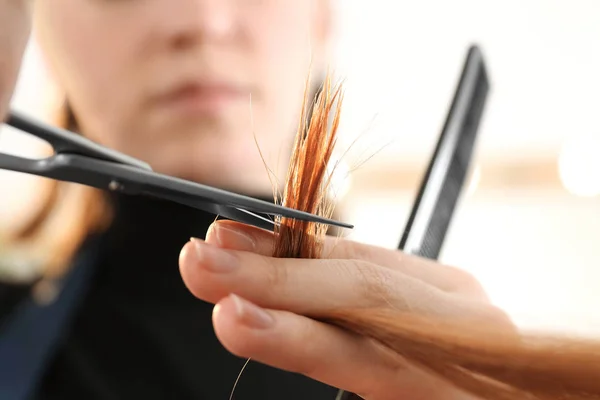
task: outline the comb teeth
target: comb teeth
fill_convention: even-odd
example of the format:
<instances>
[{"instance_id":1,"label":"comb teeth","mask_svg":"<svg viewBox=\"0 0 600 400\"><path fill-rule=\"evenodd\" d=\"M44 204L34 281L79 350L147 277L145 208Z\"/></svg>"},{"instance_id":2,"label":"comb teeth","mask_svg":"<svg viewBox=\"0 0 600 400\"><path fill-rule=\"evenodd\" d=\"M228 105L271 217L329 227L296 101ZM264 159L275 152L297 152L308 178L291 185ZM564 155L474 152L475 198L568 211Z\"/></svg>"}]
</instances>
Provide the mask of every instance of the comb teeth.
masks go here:
<instances>
[{"instance_id":1,"label":"comb teeth","mask_svg":"<svg viewBox=\"0 0 600 400\"><path fill-rule=\"evenodd\" d=\"M440 137L422 183L398 248L410 253L434 259L438 257L455 208L461 193L469 166L489 86L482 55L477 47L473 46L469 50L459 83Z\"/></svg>"},{"instance_id":2,"label":"comb teeth","mask_svg":"<svg viewBox=\"0 0 600 400\"><path fill-rule=\"evenodd\" d=\"M428 258L437 259L441 250L446 233L451 223L453 213L460 198L466 176L470 166L480 120L482 115L486 96L489 86L483 66L480 66L479 74L470 109L465 119L461 134L456 145L457 147L450 162L439 197L424 236L421 247L415 254Z\"/></svg>"},{"instance_id":3,"label":"comb teeth","mask_svg":"<svg viewBox=\"0 0 600 400\"><path fill-rule=\"evenodd\" d=\"M442 244L447 231L463 185L464 178L466 175L466 169L460 164L458 156L454 158L457 162L454 161L448 172L442 190L444 197L441 197L436 205L435 212L430 221L426 230L420 249L414 254L432 259L437 259L441 250Z\"/></svg>"}]
</instances>

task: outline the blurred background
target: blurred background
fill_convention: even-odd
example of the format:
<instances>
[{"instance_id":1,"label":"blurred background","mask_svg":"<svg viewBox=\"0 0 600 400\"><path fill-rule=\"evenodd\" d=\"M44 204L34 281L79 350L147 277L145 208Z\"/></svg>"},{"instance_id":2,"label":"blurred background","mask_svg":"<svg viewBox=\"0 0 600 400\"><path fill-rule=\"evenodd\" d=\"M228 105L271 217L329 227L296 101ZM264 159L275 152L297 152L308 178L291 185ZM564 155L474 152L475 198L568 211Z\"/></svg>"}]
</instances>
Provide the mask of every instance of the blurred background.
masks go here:
<instances>
[{"instance_id":1,"label":"blurred background","mask_svg":"<svg viewBox=\"0 0 600 400\"><path fill-rule=\"evenodd\" d=\"M341 6L336 71L348 81L341 135L341 149L361 135L349 156L344 159L348 168L373 155L342 182L344 219L357 225L349 238L388 247L397 246L419 183L441 129L470 43L478 43L484 52L492 86L480 131L469 185L459 205L440 260L467 270L480 279L494 302L509 312L519 325L527 328L568 330L584 334L600 334L600 249L597 244L600 240L600 114L600 2L593 0L506 0L502 2L472 0L401 2L386 0L345 0ZM54 91L35 43L30 44L14 101L14 108L48 120L52 112L49 108ZM19 212L36 199L26 194L39 182L32 177L0 171L0 219L6 227L19 218ZM0 137L0 148L22 154L35 154L44 148L38 143L4 129Z\"/></svg>"}]
</instances>

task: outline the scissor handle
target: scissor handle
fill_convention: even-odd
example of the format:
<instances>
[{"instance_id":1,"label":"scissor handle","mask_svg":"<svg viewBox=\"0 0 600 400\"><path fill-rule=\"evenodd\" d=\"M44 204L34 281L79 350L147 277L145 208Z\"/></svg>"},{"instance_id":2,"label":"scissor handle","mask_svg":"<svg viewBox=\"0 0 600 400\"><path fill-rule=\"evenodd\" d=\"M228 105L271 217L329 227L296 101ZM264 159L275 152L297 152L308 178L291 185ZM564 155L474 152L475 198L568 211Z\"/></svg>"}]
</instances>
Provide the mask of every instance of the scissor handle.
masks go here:
<instances>
[{"instance_id":1,"label":"scissor handle","mask_svg":"<svg viewBox=\"0 0 600 400\"><path fill-rule=\"evenodd\" d=\"M102 146L78 134L33 119L14 110L11 110L6 121L6 124L22 131L26 132L47 142L51 145L56 153L66 153L82 155L98 159L137 167L142 169L151 170L150 165L142 161L114 150Z\"/></svg>"},{"instance_id":2,"label":"scissor handle","mask_svg":"<svg viewBox=\"0 0 600 400\"><path fill-rule=\"evenodd\" d=\"M48 158L42 159L34 159L17 156L0 152L0 170L8 170L10 171L19 172L41 176L46 176L44 171L47 164ZM55 157L53 155L49 158Z\"/></svg>"}]
</instances>

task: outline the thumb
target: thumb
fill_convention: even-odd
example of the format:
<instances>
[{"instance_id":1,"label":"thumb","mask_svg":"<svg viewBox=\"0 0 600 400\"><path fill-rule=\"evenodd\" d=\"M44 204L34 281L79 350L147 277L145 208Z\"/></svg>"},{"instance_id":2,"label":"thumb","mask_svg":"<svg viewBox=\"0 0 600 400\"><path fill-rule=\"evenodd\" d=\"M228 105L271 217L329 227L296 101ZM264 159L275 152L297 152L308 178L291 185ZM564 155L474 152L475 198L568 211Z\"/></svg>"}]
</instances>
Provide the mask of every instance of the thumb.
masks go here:
<instances>
[{"instance_id":1,"label":"thumb","mask_svg":"<svg viewBox=\"0 0 600 400\"><path fill-rule=\"evenodd\" d=\"M220 220L213 223L209 228L206 235L206 242L223 248L241 251L253 252L261 255L268 256L272 255L275 242L275 236L272 232L237 222L228 220Z\"/></svg>"}]
</instances>

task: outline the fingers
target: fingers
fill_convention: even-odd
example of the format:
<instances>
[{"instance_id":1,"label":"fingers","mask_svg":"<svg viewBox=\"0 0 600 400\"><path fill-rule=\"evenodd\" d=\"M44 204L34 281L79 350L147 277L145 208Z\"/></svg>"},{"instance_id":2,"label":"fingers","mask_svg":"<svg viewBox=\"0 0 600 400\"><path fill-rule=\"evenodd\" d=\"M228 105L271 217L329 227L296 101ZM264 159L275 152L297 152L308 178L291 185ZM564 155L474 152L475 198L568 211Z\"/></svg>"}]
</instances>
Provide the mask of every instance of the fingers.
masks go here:
<instances>
[{"instance_id":1,"label":"fingers","mask_svg":"<svg viewBox=\"0 0 600 400\"><path fill-rule=\"evenodd\" d=\"M410 366L399 357L370 340L314 319L325 318L337 308L350 309L357 307L391 308L416 314L463 320L469 323L498 323L500 313L494 308L472 299L455 296L441 280L436 280L436 273L443 273L460 288L462 276L436 264L388 250L342 241L336 243L328 239L325 249L329 259L289 259L272 257L273 233L222 220L211 228L206 241L192 240L185 245L180 256L181 275L189 290L199 298L216 304L213 322L218 339L230 352L279 368L303 374L320 381L361 395L365 398L394 399L400 397L423 398L450 398L435 392L446 388L443 383ZM427 273L420 272L428 267Z\"/></svg>"},{"instance_id":2,"label":"fingers","mask_svg":"<svg viewBox=\"0 0 600 400\"><path fill-rule=\"evenodd\" d=\"M440 386L440 381L434 385L433 379L405 364L401 358L368 339L341 330L332 326L301 316L289 312L263 309L233 294L221 300L215 308L213 315L213 322L217 336L226 349L236 355L249 358L278 368L305 375L311 378L345 390L360 394L366 398L390 399L406 396L414 398L431 398L426 396L431 389ZM386 393L372 393L378 388L384 388ZM395 383L391 389L389 382ZM429 380L431 385L423 384Z\"/></svg>"},{"instance_id":3,"label":"fingers","mask_svg":"<svg viewBox=\"0 0 600 400\"><path fill-rule=\"evenodd\" d=\"M265 308L282 309L312 317L324 316L333 309L360 307L392 307L399 311L408 311L425 315L435 315L451 317L473 315L481 311L486 314L488 309L482 303L452 296L428 284L393 270L358 260L316 260L273 258L249 252L225 249L195 239L185 245L180 258L181 275L188 289L197 297L208 302L216 303L233 292Z\"/></svg>"},{"instance_id":4,"label":"fingers","mask_svg":"<svg viewBox=\"0 0 600 400\"><path fill-rule=\"evenodd\" d=\"M436 287L441 290L450 293L459 293L463 296L476 300L487 301L487 296L481 285L473 276L462 270L448 266L442 265L434 261L406 254L398 251L327 236L325 240L323 255L323 259L351 259L360 260L392 269ZM207 242L224 248L248 251L267 256L272 255L275 242L273 232L228 220L221 220L211 225L206 237Z\"/></svg>"},{"instance_id":5,"label":"fingers","mask_svg":"<svg viewBox=\"0 0 600 400\"><path fill-rule=\"evenodd\" d=\"M409 277L405 277L395 271L364 262L353 260L313 260L274 258L248 252L220 248L206 243L200 240L193 240L184 246L180 260L181 274L186 285L191 292L200 299L214 303L231 293L236 293L264 307L283 309L302 314L310 315L334 308L371 306L385 304L389 302L413 309L421 309L427 304L422 299L433 299L439 290Z\"/></svg>"}]
</instances>

